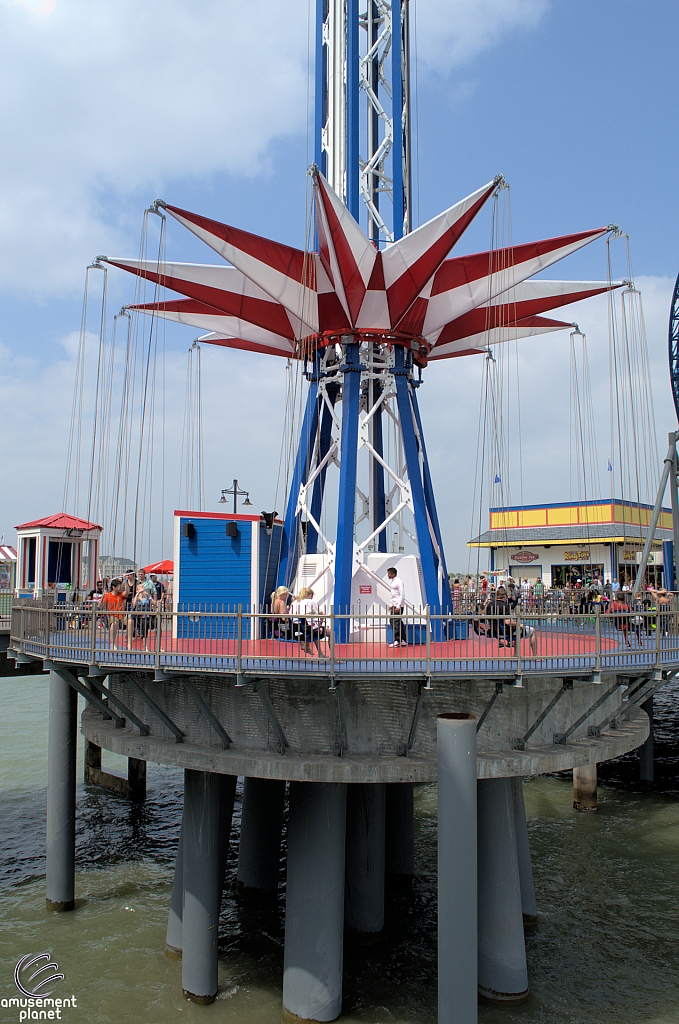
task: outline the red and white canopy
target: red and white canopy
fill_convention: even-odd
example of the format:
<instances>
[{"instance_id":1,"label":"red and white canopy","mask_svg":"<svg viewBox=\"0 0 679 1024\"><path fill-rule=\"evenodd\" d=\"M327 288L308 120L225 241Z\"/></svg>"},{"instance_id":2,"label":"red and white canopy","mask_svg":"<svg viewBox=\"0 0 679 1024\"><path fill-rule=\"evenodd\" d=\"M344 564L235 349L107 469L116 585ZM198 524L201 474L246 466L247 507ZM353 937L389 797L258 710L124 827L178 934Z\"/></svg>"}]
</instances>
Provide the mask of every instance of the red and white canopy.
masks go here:
<instances>
[{"instance_id":1,"label":"red and white canopy","mask_svg":"<svg viewBox=\"0 0 679 1024\"><path fill-rule=\"evenodd\" d=\"M534 276L609 231L605 228L449 259L449 253L501 180L497 178L406 236L378 251L318 170L313 174L319 251L309 253L166 204L162 207L227 261L230 266L158 262L110 257L107 262L174 291L184 298L131 306L143 312L182 323L207 332L200 340L211 344L292 358L305 356L344 335L369 336L412 347L418 362L483 352L489 345L572 327L567 323L540 315L605 291L620 283L529 280Z\"/></svg>"}]
</instances>

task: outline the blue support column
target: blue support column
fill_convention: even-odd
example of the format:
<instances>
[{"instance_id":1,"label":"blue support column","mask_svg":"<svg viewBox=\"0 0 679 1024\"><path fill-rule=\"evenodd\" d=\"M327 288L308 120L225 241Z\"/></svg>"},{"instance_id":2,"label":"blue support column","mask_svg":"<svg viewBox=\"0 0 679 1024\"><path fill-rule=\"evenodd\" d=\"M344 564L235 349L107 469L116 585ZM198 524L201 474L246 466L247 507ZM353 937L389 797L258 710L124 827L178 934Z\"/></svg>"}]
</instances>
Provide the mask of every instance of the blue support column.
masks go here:
<instances>
[{"instance_id":1,"label":"blue support column","mask_svg":"<svg viewBox=\"0 0 679 1024\"><path fill-rule=\"evenodd\" d=\"M333 416L328 406L324 401L321 419L319 442L319 463L327 454L331 444ZM315 521L320 523L327 468L326 466L321 472L314 482L311 506L311 513ZM318 534L310 522L308 527L307 544L307 554L316 554L318 549ZM327 390L330 403L334 407L339 391L339 386L329 385Z\"/></svg>"},{"instance_id":2,"label":"blue support column","mask_svg":"<svg viewBox=\"0 0 679 1024\"><path fill-rule=\"evenodd\" d=\"M376 528L386 517L385 473L381 464L374 459L372 468L373 472L372 490L375 507L371 517L372 529ZM378 455L383 456L383 433L382 404L373 417L373 445ZM382 553L387 553L387 531L382 529L377 538L377 550ZM377 382L373 382L371 398L371 406L377 400L381 393L380 386Z\"/></svg>"},{"instance_id":3,"label":"blue support column","mask_svg":"<svg viewBox=\"0 0 679 1024\"><path fill-rule=\"evenodd\" d=\"M278 576L278 585L290 585L297 561L298 531L296 511L300 488L306 482L318 425L318 380L312 380L309 385L309 389L293 476L291 481L284 524Z\"/></svg>"},{"instance_id":4,"label":"blue support column","mask_svg":"<svg viewBox=\"0 0 679 1024\"><path fill-rule=\"evenodd\" d=\"M323 28L326 12L326 0L316 0L315 53L315 100L314 123L314 156L316 164L323 174L327 174L326 160L322 145L322 132L326 118L327 84L327 57L323 41Z\"/></svg>"},{"instance_id":5,"label":"blue support column","mask_svg":"<svg viewBox=\"0 0 679 1024\"><path fill-rule=\"evenodd\" d=\"M359 0L346 0L347 65L346 72L346 205L353 217L359 221L359 103L360 87L359 76Z\"/></svg>"},{"instance_id":6,"label":"blue support column","mask_svg":"<svg viewBox=\"0 0 679 1024\"><path fill-rule=\"evenodd\" d=\"M354 545L354 520L357 466L357 456L361 367L358 343L352 342L345 345L345 363L343 369L342 423L337 532L335 566L334 606L337 613L350 612ZM346 640L349 624L347 620L338 620L338 640Z\"/></svg>"},{"instance_id":7,"label":"blue support column","mask_svg":"<svg viewBox=\"0 0 679 1024\"><path fill-rule=\"evenodd\" d=\"M673 541L663 541L663 586L670 591L675 591L674 546Z\"/></svg>"},{"instance_id":8,"label":"blue support column","mask_svg":"<svg viewBox=\"0 0 679 1024\"><path fill-rule=\"evenodd\" d=\"M402 56L401 48L402 28L401 0L393 0L392 7L391 75L392 81L392 107L393 129L392 160L393 190L393 236L395 241L402 237L405 211L404 204L403 160L403 99Z\"/></svg>"},{"instance_id":9,"label":"blue support column","mask_svg":"<svg viewBox=\"0 0 679 1024\"><path fill-rule=\"evenodd\" d=\"M432 612L440 612L441 606L438 585L437 560L430 534L425 495L419 461L419 449L414 427L409 380L410 368L406 364L406 353L402 346L396 346L395 351L395 364L393 372L395 377L398 408L409 480L413 502L416 531L422 568L426 600Z\"/></svg>"},{"instance_id":10,"label":"blue support column","mask_svg":"<svg viewBox=\"0 0 679 1024\"><path fill-rule=\"evenodd\" d=\"M452 598L440 526L435 501L433 487L426 449L422 424L417 397L417 390L412 388L412 402L421 444L424 463L424 490L426 504L439 548L443 578L442 587L442 611L446 613L452 611Z\"/></svg>"}]
</instances>

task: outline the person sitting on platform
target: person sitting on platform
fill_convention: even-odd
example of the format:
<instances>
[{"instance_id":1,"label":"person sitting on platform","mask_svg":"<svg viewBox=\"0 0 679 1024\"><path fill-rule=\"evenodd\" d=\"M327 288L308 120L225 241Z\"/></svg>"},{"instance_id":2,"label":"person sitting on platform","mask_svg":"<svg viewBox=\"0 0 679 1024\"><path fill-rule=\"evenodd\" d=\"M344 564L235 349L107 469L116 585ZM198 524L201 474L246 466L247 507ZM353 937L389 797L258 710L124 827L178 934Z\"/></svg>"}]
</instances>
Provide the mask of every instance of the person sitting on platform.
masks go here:
<instances>
[{"instance_id":1,"label":"person sitting on platform","mask_svg":"<svg viewBox=\"0 0 679 1024\"><path fill-rule=\"evenodd\" d=\"M288 588L284 586L279 586L271 595L271 610L274 617L271 621L273 637L278 639L289 640L292 636L292 620L289 613L290 607L294 599Z\"/></svg>"},{"instance_id":2,"label":"person sitting on platform","mask_svg":"<svg viewBox=\"0 0 679 1024\"><path fill-rule=\"evenodd\" d=\"M505 640L506 630L505 620L509 612L508 595L504 585L500 584L495 592L491 591L485 605L484 612L488 617L489 627L487 635L497 639L500 647L510 643Z\"/></svg>"},{"instance_id":3,"label":"person sitting on platform","mask_svg":"<svg viewBox=\"0 0 679 1024\"><path fill-rule=\"evenodd\" d=\"M407 646L407 634L403 624L403 612L405 604L405 591L403 581L398 577L396 568L391 567L386 571L390 584L390 603L389 607L390 621L393 633L393 638L390 647Z\"/></svg>"},{"instance_id":4,"label":"person sitting on platform","mask_svg":"<svg viewBox=\"0 0 679 1024\"><path fill-rule=\"evenodd\" d=\"M123 582L121 578L116 578L111 581L111 589L102 595L99 608L107 613L106 617L108 621L111 648L117 648L117 639L125 609L125 600L123 590Z\"/></svg>"},{"instance_id":5,"label":"person sitting on platform","mask_svg":"<svg viewBox=\"0 0 679 1024\"><path fill-rule=\"evenodd\" d=\"M297 598L292 605L293 627L306 654L319 656L319 640L326 634L318 619L318 607L313 601L314 593L311 588L302 588Z\"/></svg>"}]
</instances>

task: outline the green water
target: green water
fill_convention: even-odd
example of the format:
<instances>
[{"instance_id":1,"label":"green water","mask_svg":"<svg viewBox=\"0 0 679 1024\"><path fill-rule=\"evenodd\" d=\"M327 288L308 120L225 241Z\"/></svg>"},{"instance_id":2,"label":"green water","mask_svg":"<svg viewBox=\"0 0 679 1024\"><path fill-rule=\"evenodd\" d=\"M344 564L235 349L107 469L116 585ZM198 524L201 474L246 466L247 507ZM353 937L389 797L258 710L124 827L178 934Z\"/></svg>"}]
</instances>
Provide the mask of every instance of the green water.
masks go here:
<instances>
[{"instance_id":1,"label":"green water","mask_svg":"<svg viewBox=\"0 0 679 1024\"><path fill-rule=\"evenodd\" d=\"M233 900L240 807L237 801L229 865L228 888L221 925L219 998L210 1008L190 1004L181 997L181 964L164 956L164 935L181 807L181 772L150 767L146 805L137 807L83 784L78 785L77 910L69 914L47 914L44 902L44 831L47 731L47 677L0 680L0 999L14 995L12 972L16 961L26 953L50 952L67 978L58 994L75 994L78 1008L63 1011L62 1020L99 1022L236 1021L240 1024L279 1024L283 949L283 904L264 910L244 910ZM679 797L673 792L643 794L624 784L625 763L601 790L598 816L572 812L572 786L567 779L550 777L528 781L525 791L540 916L538 931L526 940L531 994L524 1006L499 1010L480 1007L482 1024L632 1024L679 1024ZM424 785L416 792L417 878L411 893L389 895L385 941L369 949L346 946L344 1021L432 1024L436 1018L436 787ZM658 728L676 740L672 699ZM124 771L125 761L104 754L104 768ZM16 1009L0 1009L0 1020L19 1020Z\"/></svg>"}]
</instances>

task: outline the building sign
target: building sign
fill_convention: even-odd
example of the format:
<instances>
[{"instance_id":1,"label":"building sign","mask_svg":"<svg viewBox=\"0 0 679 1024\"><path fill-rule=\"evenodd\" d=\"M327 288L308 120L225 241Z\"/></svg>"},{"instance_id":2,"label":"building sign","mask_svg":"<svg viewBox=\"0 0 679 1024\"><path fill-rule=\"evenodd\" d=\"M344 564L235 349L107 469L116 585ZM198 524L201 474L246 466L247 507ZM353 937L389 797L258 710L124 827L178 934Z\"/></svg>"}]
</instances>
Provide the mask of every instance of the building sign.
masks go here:
<instances>
[{"instance_id":1,"label":"building sign","mask_svg":"<svg viewBox=\"0 0 679 1024\"><path fill-rule=\"evenodd\" d=\"M372 585L360 585L359 590L360 594L372 594Z\"/></svg>"},{"instance_id":2,"label":"building sign","mask_svg":"<svg viewBox=\"0 0 679 1024\"><path fill-rule=\"evenodd\" d=\"M626 550L622 552L622 560L626 562L637 562L637 551L632 551Z\"/></svg>"},{"instance_id":3,"label":"building sign","mask_svg":"<svg viewBox=\"0 0 679 1024\"><path fill-rule=\"evenodd\" d=\"M583 562L588 562L590 558L590 550L574 550L572 551L564 551L564 561Z\"/></svg>"},{"instance_id":4,"label":"building sign","mask_svg":"<svg viewBox=\"0 0 679 1024\"><path fill-rule=\"evenodd\" d=\"M539 555L527 550L523 550L511 556L510 561L520 563L528 563L536 561L539 559Z\"/></svg>"}]
</instances>

